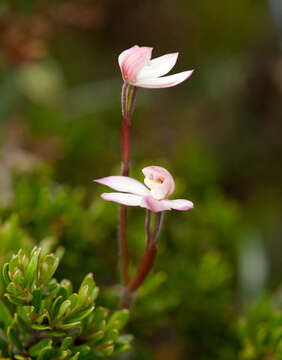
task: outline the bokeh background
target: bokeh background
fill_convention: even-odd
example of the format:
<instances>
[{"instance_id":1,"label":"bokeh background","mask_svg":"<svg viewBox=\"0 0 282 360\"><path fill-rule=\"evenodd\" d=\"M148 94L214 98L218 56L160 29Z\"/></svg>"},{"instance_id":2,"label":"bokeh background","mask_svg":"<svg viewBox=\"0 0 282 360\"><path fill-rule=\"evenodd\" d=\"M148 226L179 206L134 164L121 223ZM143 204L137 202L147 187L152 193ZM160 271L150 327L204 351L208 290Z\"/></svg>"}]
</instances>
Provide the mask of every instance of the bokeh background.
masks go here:
<instances>
[{"instance_id":1,"label":"bokeh background","mask_svg":"<svg viewBox=\"0 0 282 360\"><path fill-rule=\"evenodd\" d=\"M0 214L2 223L0 233L0 263L20 247L27 249L44 238L51 237L66 249L62 265L57 274L59 278L69 277L77 286L87 272L92 271L101 290L100 303L114 309L118 306L119 276L117 261L117 205L102 202L98 195L105 189L92 183L92 179L120 173L120 128L121 120L120 97L122 81L117 61L120 52L135 44L154 47L153 57L177 51L180 55L174 72L196 69L191 78L178 87L158 90L138 89L136 108L132 124L133 154L132 175L142 181L141 167L152 164L166 166L176 178L176 196L191 199L195 204L195 210L185 213L167 212L160 241L158 258L154 270L141 289L132 313L128 329L135 337L131 351L119 358L140 360L201 359L278 359L275 348L281 338L281 318L279 314L282 246L282 165L282 52L282 4L280 0L196 1L63 0L59 1L29 0L2 0L0 7ZM135 208L129 212L129 243L132 275L136 269L144 247L144 210ZM279 340L263 337L272 321L280 326ZM11 226L15 229L12 237L5 236L6 229Z\"/></svg>"}]
</instances>

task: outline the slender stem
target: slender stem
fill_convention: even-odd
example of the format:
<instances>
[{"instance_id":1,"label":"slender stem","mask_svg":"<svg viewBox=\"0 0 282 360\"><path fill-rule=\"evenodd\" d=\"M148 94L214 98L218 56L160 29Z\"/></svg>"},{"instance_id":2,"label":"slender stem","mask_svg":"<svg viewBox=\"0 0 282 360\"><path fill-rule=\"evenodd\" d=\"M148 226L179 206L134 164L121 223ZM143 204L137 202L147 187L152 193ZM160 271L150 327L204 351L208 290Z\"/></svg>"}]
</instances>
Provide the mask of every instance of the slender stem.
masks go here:
<instances>
[{"instance_id":1,"label":"slender stem","mask_svg":"<svg viewBox=\"0 0 282 360\"><path fill-rule=\"evenodd\" d=\"M141 260L140 266L138 270L134 279L128 284L127 289L130 292L134 292L143 282L152 268L157 252L157 242L154 241L146 250Z\"/></svg>"},{"instance_id":2,"label":"slender stem","mask_svg":"<svg viewBox=\"0 0 282 360\"><path fill-rule=\"evenodd\" d=\"M146 218L147 245L144 253L139 267L135 276L133 280L128 283L126 287L121 301L121 305L128 308L131 306L133 299L134 293L140 286L146 278L153 266L157 253L157 242L160 232L163 221L164 212L160 212L156 214L155 228L152 236L147 226L149 221L149 216L147 211ZM147 239L149 235L149 240Z\"/></svg>"},{"instance_id":3,"label":"slender stem","mask_svg":"<svg viewBox=\"0 0 282 360\"><path fill-rule=\"evenodd\" d=\"M126 232L127 215L126 217L127 210L126 206L122 205L121 204L119 211L119 239L118 243L119 247L119 255L121 271L122 282L124 286L126 286L130 280L129 275L129 263L128 254Z\"/></svg>"},{"instance_id":4,"label":"slender stem","mask_svg":"<svg viewBox=\"0 0 282 360\"><path fill-rule=\"evenodd\" d=\"M146 218L145 222L146 232L146 246L148 247L151 241L151 212L148 208L146 211Z\"/></svg>"},{"instance_id":5,"label":"slender stem","mask_svg":"<svg viewBox=\"0 0 282 360\"><path fill-rule=\"evenodd\" d=\"M156 214L155 229L153 235L152 241L155 242L157 242L158 237L163 223L164 213L165 212L159 212Z\"/></svg>"},{"instance_id":6,"label":"slender stem","mask_svg":"<svg viewBox=\"0 0 282 360\"><path fill-rule=\"evenodd\" d=\"M122 90L121 102L122 104L122 117L121 134L122 156L122 165L121 174L124 176L128 176L130 171L131 143L130 145L130 124L131 118L134 108L136 96L136 88L126 83L124 83ZM119 256L121 269L122 283L126 286L130 280L129 275L129 264L127 242L127 235L126 231L127 223L127 209L125 205L121 205L119 213L119 220L120 224L119 229Z\"/></svg>"}]
</instances>

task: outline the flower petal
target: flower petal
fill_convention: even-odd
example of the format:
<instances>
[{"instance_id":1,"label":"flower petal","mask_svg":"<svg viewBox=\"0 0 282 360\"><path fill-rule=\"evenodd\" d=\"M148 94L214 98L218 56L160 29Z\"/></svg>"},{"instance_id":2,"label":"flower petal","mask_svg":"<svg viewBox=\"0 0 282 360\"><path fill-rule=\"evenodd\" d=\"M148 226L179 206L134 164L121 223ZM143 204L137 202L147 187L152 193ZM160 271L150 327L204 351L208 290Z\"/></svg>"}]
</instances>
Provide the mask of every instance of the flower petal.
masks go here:
<instances>
[{"instance_id":1,"label":"flower petal","mask_svg":"<svg viewBox=\"0 0 282 360\"><path fill-rule=\"evenodd\" d=\"M152 193L155 193L155 198L159 200L169 197L174 191L175 187L175 183L173 178L171 174L164 168L159 166L150 166L143 168L142 171L145 177L144 183L150 188ZM164 181L161 184L158 182L159 178L163 178Z\"/></svg>"},{"instance_id":2,"label":"flower petal","mask_svg":"<svg viewBox=\"0 0 282 360\"><path fill-rule=\"evenodd\" d=\"M108 176L110 177L105 177L100 179L94 180L96 182L107 186L115 190L144 196L149 194L151 192L140 182L132 178L124 176Z\"/></svg>"},{"instance_id":3,"label":"flower petal","mask_svg":"<svg viewBox=\"0 0 282 360\"><path fill-rule=\"evenodd\" d=\"M172 209L186 211L184 210L189 210L193 208L194 206L194 204L190 201L183 199L178 199L174 200L164 200L160 201L165 204L162 205L167 206Z\"/></svg>"},{"instance_id":4,"label":"flower petal","mask_svg":"<svg viewBox=\"0 0 282 360\"><path fill-rule=\"evenodd\" d=\"M179 84L184 81L192 75L193 71L192 69L191 71L187 71L179 73L172 75L156 78L152 78L148 79L138 80L135 82L135 86L146 88L165 88L174 86Z\"/></svg>"},{"instance_id":5,"label":"flower petal","mask_svg":"<svg viewBox=\"0 0 282 360\"><path fill-rule=\"evenodd\" d=\"M170 210L171 208L167 203L166 205L165 200L161 200L161 201L155 199L151 196L150 195L143 197L140 206L148 209L154 212L158 212L166 210Z\"/></svg>"},{"instance_id":6,"label":"flower petal","mask_svg":"<svg viewBox=\"0 0 282 360\"><path fill-rule=\"evenodd\" d=\"M107 201L112 201L121 204L129 206L140 206L141 204L142 197L140 196L131 194L114 192L115 193L103 193L101 196L101 198Z\"/></svg>"},{"instance_id":7,"label":"flower petal","mask_svg":"<svg viewBox=\"0 0 282 360\"><path fill-rule=\"evenodd\" d=\"M139 72L137 75L137 81L142 80L150 78L154 78L159 77L168 73L174 66L176 62L178 57L178 53L170 53L172 54L167 54L156 58L151 60L148 66L144 66Z\"/></svg>"},{"instance_id":8,"label":"flower petal","mask_svg":"<svg viewBox=\"0 0 282 360\"><path fill-rule=\"evenodd\" d=\"M122 64L126 57L131 53L138 48L140 47L137 45L135 45L130 48L124 51L119 55L118 60L120 68L122 68Z\"/></svg>"},{"instance_id":9,"label":"flower petal","mask_svg":"<svg viewBox=\"0 0 282 360\"><path fill-rule=\"evenodd\" d=\"M152 49L153 48L147 47L135 47L135 48L131 50L129 54L122 59L121 69L124 80L133 85L135 85L136 77L139 71L145 66L149 63L151 57Z\"/></svg>"}]
</instances>

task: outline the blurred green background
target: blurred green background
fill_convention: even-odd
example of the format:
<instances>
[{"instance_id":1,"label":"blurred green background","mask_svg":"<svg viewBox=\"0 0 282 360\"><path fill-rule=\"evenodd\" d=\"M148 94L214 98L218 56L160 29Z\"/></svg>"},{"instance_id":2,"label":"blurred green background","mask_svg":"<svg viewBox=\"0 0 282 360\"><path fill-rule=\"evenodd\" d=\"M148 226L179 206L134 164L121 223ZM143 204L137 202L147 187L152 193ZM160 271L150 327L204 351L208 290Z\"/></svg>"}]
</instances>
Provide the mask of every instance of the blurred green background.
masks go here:
<instances>
[{"instance_id":1,"label":"blurred green background","mask_svg":"<svg viewBox=\"0 0 282 360\"><path fill-rule=\"evenodd\" d=\"M78 286L86 273L92 270L102 293L100 302L114 309L118 305L119 277L117 261L117 205L103 202L98 196L105 189L92 183L92 179L120 173L120 128L121 120L120 97L122 81L117 59L120 52L135 44L154 47L153 57L176 51L180 53L174 72L196 69L191 78L176 88L154 90L138 89L136 107L132 123L132 141L133 147L132 176L142 181L141 167L153 164L167 167L176 179L176 197L188 198L195 203L195 209L189 212L167 212L160 240L159 255L154 270L141 289L131 315L129 330L135 337L132 350L120 359L176 359L221 360L244 359L282 359L281 320L271 305L279 303L281 278L282 190L282 100L282 4L280 0L196 1L63 0L59 1L29 0L1 1L0 8L0 214L2 221L0 259L1 263L21 246L26 248L51 235L67 249L57 277L68 277ZM132 275L136 269L144 247L144 210L136 208L129 211L129 241ZM279 325L279 337L262 337L272 322ZM268 297L252 313L246 313L249 306L258 302L263 295ZM9 240L4 230L11 225L20 227ZM248 321L242 328L240 318L248 316ZM25 235L18 241L17 231L23 231Z\"/></svg>"}]
</instances>

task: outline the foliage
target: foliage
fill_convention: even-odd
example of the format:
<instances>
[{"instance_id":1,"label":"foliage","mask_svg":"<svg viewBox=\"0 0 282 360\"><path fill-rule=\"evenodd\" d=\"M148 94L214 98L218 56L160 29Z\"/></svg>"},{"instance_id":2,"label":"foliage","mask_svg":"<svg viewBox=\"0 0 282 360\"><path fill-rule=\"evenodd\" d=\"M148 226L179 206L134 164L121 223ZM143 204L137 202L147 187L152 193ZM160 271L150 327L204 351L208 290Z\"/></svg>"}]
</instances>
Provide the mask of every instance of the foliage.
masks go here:
<instances>
[{"instance_id":1,"label":"foliage","mask_svg":"<svg viewBox=\"0 0 282 360\"><path fill-rule=\"evenodd\" d=\"M104 358L116 353L127 351L129 347L129 336L120 336L120 331L128 321L128 311L124 310L117 311L110 315L108 310L103 307L95 307L95 301L99 291L94 281L91 273L86 276L82 282L77 293L73 293L72 284L69 280L57 281L53 276L58 266L62 253L59 247L55 253L48 253L51 243L45 241L42 247L34 247L28 257L21 248L17 254L12 256L11 260L3 266L2 275L6 290L5 296L9 304L5 305L4 300L0 301L0 320L1 332L0 342L1 356L19 360L28 359L81 359Z\"/></svg>"},{"instance_id":2,"label":"foliage","mask_svg":"<svg viewBox=\"0 0 282 360\"><path fill-rule=\"evenodd\" d=\"M240 360L247 360L278 359L282 359L282 314L280 306L276 309L275 309L269 298L264 298L255 305L251 307L245 319L240 322L239 331L242 344L242 349L240 355Z\"/></svg>"}]
</instances>

